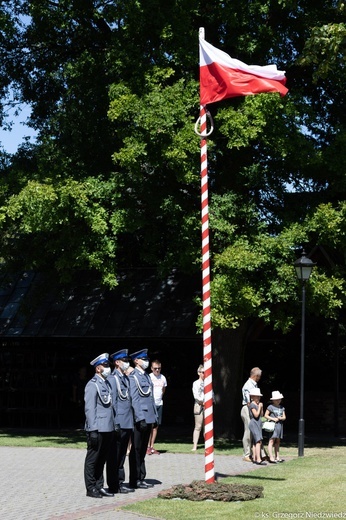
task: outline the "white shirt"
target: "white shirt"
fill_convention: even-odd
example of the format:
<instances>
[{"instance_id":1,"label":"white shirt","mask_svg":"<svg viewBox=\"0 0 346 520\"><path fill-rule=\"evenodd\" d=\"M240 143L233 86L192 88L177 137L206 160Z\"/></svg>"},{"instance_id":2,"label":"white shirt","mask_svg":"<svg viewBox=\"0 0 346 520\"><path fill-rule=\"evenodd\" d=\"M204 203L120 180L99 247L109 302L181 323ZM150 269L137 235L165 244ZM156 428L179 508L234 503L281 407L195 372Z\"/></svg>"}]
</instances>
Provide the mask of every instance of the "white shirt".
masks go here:
<instances>
[{"instance_id":1,"label":"white shirt","mask_svg":"<svg viewBox=\"0 0 346 520\"><path fill-rule=\"evenodd\" d=\"M193 382L192 390L195 401L196 400L204 403L204 380L199 379Z\"/></svg>"},{"instance_id":2,"label":"white shirt","mask_svg":"<svg viewBox=\"0 0 346 520\"><path fill-rule=\"evenodd\" d=\"M246 405L246 404L250 403L250 392L253 388L257 387L257 382L250 378L249 378L242 388L242 405Z\"/></svg>"},{"instance_id":3,"label":"white shirt","mask_svg":"<svg viewBox=\"0 0 346 520\"><path fill-rule=\"evenodd\" d=\"M161 374L157 375L152 372L149 375L153 383L154 393L154 397L155 405L158 406L162 406L163 404L163 388L167 387L167 381L164 375Z\"/></svg>"}]
</instances>

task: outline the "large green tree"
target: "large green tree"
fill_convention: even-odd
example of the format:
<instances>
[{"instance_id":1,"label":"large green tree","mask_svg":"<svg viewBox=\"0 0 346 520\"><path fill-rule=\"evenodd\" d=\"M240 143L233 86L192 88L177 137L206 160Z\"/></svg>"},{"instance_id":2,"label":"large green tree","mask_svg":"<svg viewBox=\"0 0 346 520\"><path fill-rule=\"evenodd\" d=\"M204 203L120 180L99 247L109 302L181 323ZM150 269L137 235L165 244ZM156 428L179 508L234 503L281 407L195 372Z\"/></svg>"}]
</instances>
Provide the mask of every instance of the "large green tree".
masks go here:
<instances>
[{"instance_id":1,"label":"large green tree","mask_svg":"<svg viewBox=\"0 0 346 520\"><path fill-rule=\"evenodd\" d=\"M311 281L308 308L335 320L345 300L345 278L343 216L345 209L345 66L344 62L345 18L343 3L316 0L238 1L231 2L176 0L167 4L159 0L130 0L124 3L111 0L19 0L11 2L4 21L9 40L0 42L3 54L11 49L11 67L3 74L5 87L12 85L19 99L32 105L31 125L39 132L36 146L23 146L11 160L2 164L0 203L1 251L6 268L33 268L52 272L65 282L81 269L97 270L105 283L114 287L119 266L155 265L160 273L176 268L188 272L200 270L199 140L192 130L198 114L198 28L204 25L208 41L245 62L263 64L274 62L287 72L289 94L282 99L274 93L228 100L209 107L216 127L208 143L212 262L212 317L214 332L216 417L221 418L219 432L233 434L238 413L244 351L249 332L258 319L286 332L298 318L298 288L289 268L303 244L308 250L320 243L339 258L333 267L319 267Z\"/></svg>"}]
</instances>

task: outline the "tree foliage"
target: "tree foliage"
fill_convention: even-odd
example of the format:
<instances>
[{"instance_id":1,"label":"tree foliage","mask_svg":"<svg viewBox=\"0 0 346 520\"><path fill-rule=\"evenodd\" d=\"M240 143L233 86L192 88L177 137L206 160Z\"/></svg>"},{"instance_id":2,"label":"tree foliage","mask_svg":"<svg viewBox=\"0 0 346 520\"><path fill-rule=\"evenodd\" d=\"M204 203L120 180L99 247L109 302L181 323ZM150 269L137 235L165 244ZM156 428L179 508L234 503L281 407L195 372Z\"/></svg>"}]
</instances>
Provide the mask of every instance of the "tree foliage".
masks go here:
<instances>
[{"instance_id":1,"label":"tree foliage","mask_svg":"<svg viewBox=\"0 0 346 520\"><path fill-rule=\"evenodd\" d=\"M236 327L247 318L261 318L286 331L294 324L297 292L291 266L302 245L309 251L317 243L327 248L335 263L318 267L312 281L310 302L315 311L332 318L344 304L344 242L342 229L345 195L345 61L345 15L343 3L305 0L288 0L221 3L180 0L165 4L158 0L118 2L113 0L15 0L7 3L0 20L2 35L0 52L9 59L3 61L0 71L0 93L5 101L10 85L19 100L32 106L30 124L39 132L36 146L23 145L12 158L2 158L1 203L2 256L7 268L30 267L56 271L64 281L83 268L99 271L105 283L115 285L118 266L155 265L162 273L174 267L189 272L200 269L199 140L192 130L198 114L198 27L205 26L207 40L246 62L263 64L273 62L287 71L289 94L283 99L274 94L228 100L209 107L215 121L215 130L209 142L210 207L213 261L213 323L222 328Z\"/></svg>"},{"instance_id":2,"label":"tree foliage","mask_svg":"<svg viewBox=\"0 0 346 520\"><path fill-rule=\"evenodd\" d=\"M172 69L154 69L144 85L145 94L140 96L132 93L124 84L113 85L110 91L111 100L109 114L110 119L115 123L117 148L113 155L116 171L115 175L123 194L121 205L127 213L128 228L134 239L145 247L139 251L139 258L152 265L158 264L167 270L178 263L188 272L199 263L198 242L197 238L200 225L198 199L196 186L199 181L197 165L198 153L191 114L196 105L196 86L195 81L180 80L170 85L170 79L173 73Z\"/></svg>"}]
</instances>

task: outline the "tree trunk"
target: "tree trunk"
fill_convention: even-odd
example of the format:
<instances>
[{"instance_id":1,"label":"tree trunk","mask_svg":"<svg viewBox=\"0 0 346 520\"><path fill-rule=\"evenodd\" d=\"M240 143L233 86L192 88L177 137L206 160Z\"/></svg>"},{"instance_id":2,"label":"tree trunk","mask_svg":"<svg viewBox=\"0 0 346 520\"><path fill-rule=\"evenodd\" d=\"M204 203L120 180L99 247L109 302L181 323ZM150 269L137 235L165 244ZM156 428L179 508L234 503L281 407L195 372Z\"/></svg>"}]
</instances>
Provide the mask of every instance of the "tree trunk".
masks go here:
<instances>
[{"instance_id":1,"label":"tree trunk","mask_svg":"<svg viewBox=\"0 0 346 520\"><path fill-rule=\"evenodd\" d=\"M212 335L213 361L213 387L215 403L214 404L214 436L232 439L239 437L242 423L240 418L241 402L241 389L244 383L243 368L244 360L244 356L249 329L249 323L246 319L237 329L227 330L214 329Z\"/></svg>"}]
</instances>

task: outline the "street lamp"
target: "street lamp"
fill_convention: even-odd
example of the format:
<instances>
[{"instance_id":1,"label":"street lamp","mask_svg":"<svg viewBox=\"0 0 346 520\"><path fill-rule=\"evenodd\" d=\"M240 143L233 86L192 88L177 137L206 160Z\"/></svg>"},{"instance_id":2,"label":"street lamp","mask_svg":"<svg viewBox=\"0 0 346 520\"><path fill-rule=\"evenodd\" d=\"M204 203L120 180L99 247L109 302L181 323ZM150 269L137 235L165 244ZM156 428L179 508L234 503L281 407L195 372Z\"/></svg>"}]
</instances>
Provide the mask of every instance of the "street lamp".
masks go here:
<instances>
[{"instance_id":1,"label":"street lamp","mask_svg":"<svg viewBox=\"0 0 346 520\"><path fill-rule=\"evenodd\" d=\"M304 456L304 372L305 350L305 286L311 274L312 270L315 265L310 259L306 257L305 251L303 249L301 258L300 258L293 263L296 270L297 277L300 281L302 285L302 308L301 331L301 362L300 385L300 411L298 441L298 456Z\"/></svg>"}]
</instances>

